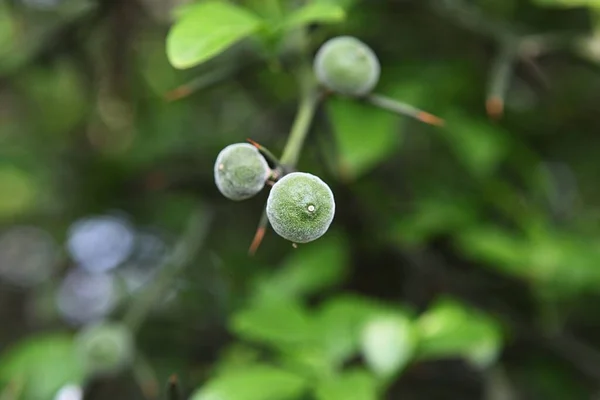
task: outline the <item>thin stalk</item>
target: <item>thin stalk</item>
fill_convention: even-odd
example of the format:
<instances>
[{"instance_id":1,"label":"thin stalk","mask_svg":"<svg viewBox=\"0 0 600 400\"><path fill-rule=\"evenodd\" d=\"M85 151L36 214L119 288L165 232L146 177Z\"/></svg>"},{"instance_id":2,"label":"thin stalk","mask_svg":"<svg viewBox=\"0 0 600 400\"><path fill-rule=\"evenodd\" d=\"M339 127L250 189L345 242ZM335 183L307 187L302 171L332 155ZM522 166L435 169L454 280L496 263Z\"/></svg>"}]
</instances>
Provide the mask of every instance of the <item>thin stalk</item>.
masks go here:
<instances>
[{"instance_id":1,"label":"thin stalk","mask_svg":"<svg viewBox=\"0 0 600 400\"><path fill-rule=\"evenodd\" d=\"M305 64L300 67L298 74L300 89L300 101L294 122L293 122L289 137L284 149L280 160L282 165L287 168L293 169L297 163L306 138L311 126L316 110L319 97L312 73L312 71L308 65Z\"/></svg>"},{"instance_id":2,"label":"thin stalk","mask_svg":"<svg viewBox=\"0 0 600 400\"><path fill-rule=\"evenodd\" d=\"M379 94L370 94L364 98L364 100L377 107L397 114L410 117L431 125L441 126L445 125L444 120L430 113L426 112L411 105Z\"/></svg>"},{"instance_id":3,"label":"thin stalk","mask_svg":"<svg viewBox=\"0 0 600 400\"><path fill-rule=\"evenodd\" d=\"M255 254L259 247L266 232L268 225L268 218L266 212L266 208L262 214L255 235L247 253L252 256Z\"/></svg>"},{"instance_id":4,"label":"thin stalk","mask_svg":"<svg viewBox=\"0 0 600 400\"><path fill-rule=\"evenodd\" d=\"M490 77L488 92L486 102L486 109L489 116L495 119L502 117L504 110L505 97L509 87L512 75L513 65L515 64L517 55L514 43L511 41L503 44L497 56L493 62Z\"/></svg>"},{"instance_id":5,"label":"thin stalk","mask_svg":"<svg viewBox=\"0 0 600 400\"><path fill-rule=\"evenodd\" d=\"M272 163L277 167L279 167L281 163L279 159L271 152L265 147L261 145L253 140L248 138L247 141L255 147L264 155L266 159Z\"/></svg>"},{"instance_id":6,"label":"thin stalk","mask_svg":"<svg viewBox=\"0 0 600 400\"><path fill-rule=\"evenodd\" d=\"M155 304L155 302L163 296L165 291L176 277L180 274L181 270L189 264L200 248L208 231L210 220L209 213L198 210L191 217L189 221L187 230L176 245L173 251L153 283L148 289L135 299L125 316L124 321L133 332L137 331Z\"/></svg>"},{"instance_id":7,"label":"thin stalk","mask_svg":"<svg viewBox=\"0 0 600 400\"><path fill-rule=\"evenodd\" d=\"M167 386L167 400L181 400L180 386L178 376L174 374L169 377L169 378Z\"/></svg>"}]
</instances>

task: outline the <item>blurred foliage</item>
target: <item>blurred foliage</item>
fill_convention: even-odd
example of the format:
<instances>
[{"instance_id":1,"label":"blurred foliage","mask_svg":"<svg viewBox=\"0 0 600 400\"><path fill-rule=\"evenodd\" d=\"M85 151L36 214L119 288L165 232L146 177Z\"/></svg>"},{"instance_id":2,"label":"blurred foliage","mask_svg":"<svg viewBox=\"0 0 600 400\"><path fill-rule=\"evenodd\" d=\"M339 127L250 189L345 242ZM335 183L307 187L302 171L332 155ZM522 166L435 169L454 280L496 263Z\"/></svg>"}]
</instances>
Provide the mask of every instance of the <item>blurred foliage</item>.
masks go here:
<instances>
[{"instance_id":1,"label":"blurred foliage","mask_svg":"<svg viewBox=\"0 0 600 400\"><path fill-rule=\"evenodd\" d=\"M0 400L73 400L79 386L87 399L177 399L211 400L532 399L593 399L600 393L600 206L597 109L600 90L600 2L591 0L146 0L124 1L76 0L0 0L0 322ZM312 55L328 37L353 34L373 48L382 62L382 78L375 91L444 117L442 129L350 99L330 97L321 104L297 168L317 175L330 184L336 199L336 217L325 237L295 248L269 230L255 257L247 254L266 199L266 192L243 203L226 201L213 183L213 162L222 147L251 138L280 155L293 120L299 94L293 71L299 29L309 32L306 50ZM103 376L86 374L73 344L84 327L105 319L125 322L136 338L136 356L127 370Z\"/></svg>"}]
</instances>

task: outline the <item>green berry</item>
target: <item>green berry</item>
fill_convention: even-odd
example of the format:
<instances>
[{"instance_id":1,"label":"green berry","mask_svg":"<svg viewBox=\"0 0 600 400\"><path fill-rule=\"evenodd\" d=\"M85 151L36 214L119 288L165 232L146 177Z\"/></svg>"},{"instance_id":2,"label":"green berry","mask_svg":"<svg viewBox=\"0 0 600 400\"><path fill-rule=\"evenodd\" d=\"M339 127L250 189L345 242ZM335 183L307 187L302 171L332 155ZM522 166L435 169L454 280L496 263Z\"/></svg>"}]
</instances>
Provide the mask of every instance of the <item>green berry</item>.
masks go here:
<instances>
[{"instance_id":1,"label":"green berry","mask_svg":"<svg viewBox=\"0 0 600 400\"><path fill-rule=\"evenodd\" d=\"M314 62L314 70L317 78L321 84L335 92L350 96L362 96L367 94L377 85L380 75L380 62L371 48L357 38L349 36L340 36L331 39L324 43L316 54Z\"/></svg>"},{"instance_id":2,"label":"green berry","mask_svg":"<svg viewBox=\"0 0 600 400\"><path fill-rule=\"evenodd\" d=\"M109 374L119 372L130 364L134 355L134 340L130 331L126 326L116 323L101 322L84 328L79 334L77 338L77 350L85 369L92 374Z\"/></svg>"},{"instance_id":3,"label":"green berry","mask_svg":"<svg viewBox=\"0 0 600 400\"><path fill-rule=\"evenodd\" d=\"M272 187L267 202L266 210L268 219L275 232L284 238L295 243L306 243L318 239L327 231L334 217L335 211L335 203L333 194L328 185L319 178L309 173L295 172L284 176Z\"/></svg>"},{"instance_id":4,"label":"green berry","mask_svg":"<svg viewBox=\"0 0 600 400\"><path fill-rule=\"evenodd\" d=\"M240 143L227 146L219 153L214 166L214 174L216 185L221 193L226 197L235 201L240 201L252 197L262 190L270 173L270 169L266 160L256 147L246 143Z\"/></svg>"}]
</instances>

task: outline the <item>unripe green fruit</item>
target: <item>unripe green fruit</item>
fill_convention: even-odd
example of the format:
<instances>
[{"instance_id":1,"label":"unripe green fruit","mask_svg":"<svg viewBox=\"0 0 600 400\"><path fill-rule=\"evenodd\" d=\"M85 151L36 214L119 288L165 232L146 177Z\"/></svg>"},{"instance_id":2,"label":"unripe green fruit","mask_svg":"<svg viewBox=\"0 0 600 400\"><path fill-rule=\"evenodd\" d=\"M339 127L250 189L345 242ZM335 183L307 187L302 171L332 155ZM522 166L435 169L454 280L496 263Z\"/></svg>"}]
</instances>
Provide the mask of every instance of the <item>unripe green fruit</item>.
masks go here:
<instances>
[{"instance_id":1,"label":"unripe green fruit","mask_svg":"<svg viewBox=\"0 0 600 400\"><path fill-rule=\"evenodd\" d=\"M246 143L240 143L227 146L219 153L214 166L214 175L216 184L220 192L226 197L232 200L239 201L252 197L262 190L270 173L270 169L266 160L256 147Z\"/></svg>"},{"instance_id":2,"label":"unripe green fruit","mask_svg":"<svg viewBox=\"0 0 600 400\"><path fill-rule=\"evenodd\" d=\"M340 36L331 39L324 43L318 51L314 60L314 72L320 83L334 92L350 96L362 96L368 94L378 83L380 75L380 63L372 49L364 43L356 38L349 36Z\"/></svg>"},{"instance_id":3,"label":"unripe green fruit","mask_svg":"<svg viewBox=\"0 0 600 400\"><path fill-rule=\"evenodd\" d=\"M130 364L134 356L135 347L133 337L129 329L122 324L105 322L88 326L82 330L77 338L77 350L80 357L86 370L93 374L107 374L119 372Z\"/></svg>"},{"instance_id":4,"label":"unripe green fruit","mask_svg":"<svg viewBox=\"0 0 600 400\"><path fill-rule=\"evenodd\" d=\"M333 194L328 185L319 178L309 173L295 172L284 176L271 189L267 202L266 210L268 219L275 232L284 238L295 243L306 243L315 240L323 235L328 229L334 217L335 211L335 203Z\"/></svg>"}]
</instances>

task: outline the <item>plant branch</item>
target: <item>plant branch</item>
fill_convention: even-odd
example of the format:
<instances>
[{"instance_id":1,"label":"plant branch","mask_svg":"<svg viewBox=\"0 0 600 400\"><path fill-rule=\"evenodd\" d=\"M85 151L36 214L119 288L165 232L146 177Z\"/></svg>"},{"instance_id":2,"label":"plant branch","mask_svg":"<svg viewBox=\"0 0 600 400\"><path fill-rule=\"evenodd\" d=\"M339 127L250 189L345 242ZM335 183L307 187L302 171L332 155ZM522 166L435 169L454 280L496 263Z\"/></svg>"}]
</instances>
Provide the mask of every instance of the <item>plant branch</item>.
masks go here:
<instances>
[{"instance_id":1,"label":"plant branch","mask_svg":"<svg viewBox=\"0 0 600 400\"><path fill-rule=\"evenodd\" d=\"M124 322L128 325L132 332L137 331L152 308L157 300L163 296L166 289L179 274L183 268L189 264L203 243L210 224L210 214L203 210L196 210L190 218L187 230L176 245L165 264L162 267L159 274L153 284L134 301L124 318Z\"/></svg>"},{"instance_id":2,"label":"plant branch","mask_svg":"<svg viewBox=\"0 0 600 400\"><path fill-rule=\"evenodd\" d=\"M300 89L300 101L294 122L280 160L285 169L294 169L297 163L307 135L310 129L316 110L319 97L316 84L310 66L305 61L298 71L298 77Z\"/></svg>"},{"instance_id":3,"label":"plant branch","mask_svg":"<svg viewBox=\"0 0 600 400\"><path fill-rule=\"evenodd\" d=\"M389 97L377 94L371 94L364 98L364 100L377 107L397 114L411 117L428 124L439 126L444 126L444 120L434 115L424 111L406 103L398 101Z\"/></svg>"},{"instance_id":4,"label":"plant branch","mask_svg":"<svg viewBox=\"0 0 600 400\"><path fill-rule=\"evenodd\" d=\"M488 92L486 102L486 109L488 114L491 118L498 119L503 115L504 109L505 97L511 80L513 67L516 61L516 53L515 43L506 41L502 46L492 65L490 76Z\"/></svg>"}]
</instances>

